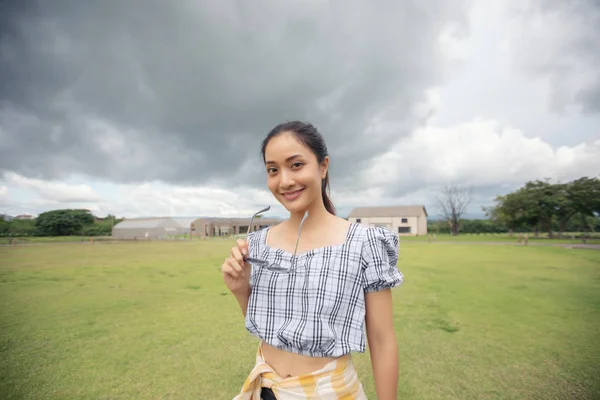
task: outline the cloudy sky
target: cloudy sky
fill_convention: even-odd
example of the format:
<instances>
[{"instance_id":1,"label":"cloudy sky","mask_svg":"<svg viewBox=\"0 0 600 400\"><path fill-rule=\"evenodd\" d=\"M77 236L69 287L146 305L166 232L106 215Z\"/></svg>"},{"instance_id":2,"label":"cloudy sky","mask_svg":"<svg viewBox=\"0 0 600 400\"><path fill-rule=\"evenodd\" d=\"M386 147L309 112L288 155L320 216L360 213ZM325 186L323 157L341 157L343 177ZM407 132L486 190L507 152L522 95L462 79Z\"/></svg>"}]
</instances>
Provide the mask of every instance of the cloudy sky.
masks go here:
<instances>
[{"instance_id":1,"label":"cloudy sky","mask_svg":"<svg viewBox=\"0 0 600 400\"><path fill-rule=\"evenodd\" d=\"M284 120L301 119L315 123L326 139L331 155L332 197L342 217L357 205L423 204L435 215L435 197L446 184L457 183L473 187L470 214L476 215L498 195L515 189L529 180L547 178L561 181L600 174L600 34L600 4L596 1L525 0L347 1L207 1L114 0L98 2L8 0L0 4L0 212L15 215L69 207L88 208L98 216L196 215L247 216L266 205L272 205L271 215L286 215L267 190L259 142L274 125Z\"/></svg>"}]
</instances>

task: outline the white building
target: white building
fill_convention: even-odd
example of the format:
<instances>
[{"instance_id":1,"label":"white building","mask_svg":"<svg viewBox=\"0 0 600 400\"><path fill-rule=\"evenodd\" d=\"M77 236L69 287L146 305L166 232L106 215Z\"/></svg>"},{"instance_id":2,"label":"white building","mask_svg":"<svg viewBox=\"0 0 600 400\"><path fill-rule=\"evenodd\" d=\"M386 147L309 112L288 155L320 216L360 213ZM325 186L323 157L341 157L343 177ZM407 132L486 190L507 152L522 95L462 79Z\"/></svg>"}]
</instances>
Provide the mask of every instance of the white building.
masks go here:
<instances>
[{"instance_id":1,"label":"white building","mask_svg":"<svg viewBox=\"0 0 600 400\"><path fill-rule=\"evenodd\" d=\"M173 217L172 219L177 223L180 225L181 229L179 230L179 234L181 234L189 236L193 231L192 224L199 218L197 217Z\"/></svg>"},{"instance_id":2,"label":"white building","mask_svg":"<svg viewBox=\"0 0 600 400\"><path fill-rule=\"evenodd\" d=\"M371 207L361 207L353 209L347 218L351 222L355 222L370 226L379 226L384 227L400 235L420 236L427 235L427 211L423 205L418 205L414 206L393 206Z\"/></svg>"},{"instance_id":3,"label":"white building","mask_svg":"<svg viewBox=\"0 0 600 400\"><path fill-rule=\"evenodd\" d=\"M154 217L152 218L143 218L125 219L114 226L112 230L112 237L122 239L145 239L175 236L182 234L183 230L180 224L169 217Z\"/></svg>"}]
</instances>

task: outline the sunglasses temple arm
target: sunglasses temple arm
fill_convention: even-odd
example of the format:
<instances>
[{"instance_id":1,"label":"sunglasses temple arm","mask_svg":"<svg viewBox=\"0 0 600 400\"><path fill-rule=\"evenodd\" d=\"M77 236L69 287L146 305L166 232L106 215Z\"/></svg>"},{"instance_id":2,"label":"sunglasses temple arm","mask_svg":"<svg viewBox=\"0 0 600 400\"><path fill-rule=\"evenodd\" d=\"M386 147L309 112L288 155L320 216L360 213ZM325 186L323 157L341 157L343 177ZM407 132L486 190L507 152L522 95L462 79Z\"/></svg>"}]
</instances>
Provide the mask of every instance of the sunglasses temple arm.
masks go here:
<instances>
[{"instance_id":1,"label":"sunglasses temple arm","mask_svg":"<svg viewBox=\"0 0 600 400\"><path fill-rule=\"evenodd\" d=\"M270 206L268 206L259 211L254 214L251 219L250 225L249 225L247 233L250 233L250 230L253 225L253 222L256 217L261 214L269 210L270 210Z\"/></svg>"},{"instance_id":2,"label":"sunglasses temple arm","mask_svg":"<svg viewBox=\"0 0 600 400\"><path fill-rule=\"evenodd\" d=\"M297 249L301 233L303 225L304 222L307 217L308 212L305 212L305 214L302 220L301 221L298 232L297 239L295 246L293 257L293 262L292 267L294 267L295 266Z\"/></svg>"},{"instance_id":3,"label":"sunglasses temple arm","mask_svg":"<svg viewBox=\"0 0 600 400\"><path fill-rule=\"evenodd\" d=\"M251 264L263 266L267 266L269 264L264 260L258 259L250 257L246 257L245 256L244 261Z\"/></svg>"},{"instance_id":4,"label":"sunglasses temple arm","mask_svg":"<svg viewBox=\"0 0 600 400\"><path fill-rule=\"evenodd\" d=\"M254 214L251 219L250 224L248 227L248 229L247 233L250 233L251 227L252 229L254 219L259 215L269 210L270 210L270 206L268 206L259 211Z\"/></svg>"},{"instance_id":5,"label":"sunglasses temple arm","mask_svg":"<svg viewBox=\"0 0 600 400\"><path fill-rule=\"evenodd\" d=\"M253 225L253 222L255 218L256 214L251 218L250 225L248 227L247 234L249 234Z\"/></svg>"}]
</instances>

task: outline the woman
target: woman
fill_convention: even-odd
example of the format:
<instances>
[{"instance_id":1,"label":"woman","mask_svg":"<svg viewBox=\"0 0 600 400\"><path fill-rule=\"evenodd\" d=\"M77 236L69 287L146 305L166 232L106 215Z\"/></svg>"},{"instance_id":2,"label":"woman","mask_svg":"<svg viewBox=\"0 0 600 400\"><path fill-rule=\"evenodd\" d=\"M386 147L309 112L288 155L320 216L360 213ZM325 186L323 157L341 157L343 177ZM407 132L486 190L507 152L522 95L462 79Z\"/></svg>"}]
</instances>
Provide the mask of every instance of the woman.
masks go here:
<instances>
[{"instance_id":1,"label":"woman","mask_svg":"<svg viewBox=\"0 0 600 400\"><path fill-rule=\"evenodd\" d=\"M398 255L398 236L385 229L349 222L336 216L334 207L327 194L329 158L324 140L312 125L296 121L278 125L268 135L262 144L262 154L267 174L268 187L273 195L289 212L289 219L277 225L250 233L246 241L239 240L222 266L224 281L239 303L245 318L247 330L261 339L255 366L236 399L272 399L333 398L362 399L366 397L351 360L351 352L365 352L368 340L377 395L379 400L396 399L398 376L398 355L392 315L392 298L390 289L401 284L403 276L396 267Z\"/></svg>"}]
</instances>

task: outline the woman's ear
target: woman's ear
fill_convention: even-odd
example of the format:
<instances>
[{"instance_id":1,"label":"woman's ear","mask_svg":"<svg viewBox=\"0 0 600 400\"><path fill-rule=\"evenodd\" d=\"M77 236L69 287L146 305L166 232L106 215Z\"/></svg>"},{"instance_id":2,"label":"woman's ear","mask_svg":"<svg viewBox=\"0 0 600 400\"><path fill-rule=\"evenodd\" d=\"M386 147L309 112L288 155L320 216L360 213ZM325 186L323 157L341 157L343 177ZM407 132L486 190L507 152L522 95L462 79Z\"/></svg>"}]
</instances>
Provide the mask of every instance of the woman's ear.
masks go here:
<instances>
[{"instance_id":1,"label":"woman's ear","mask_svg":"<svg viewBox=\"0 0 600 400\"><path fill-rule=\"evenodd\" d=\"M321 179L325 179L325 178L327 175L328 170L329 158L330 157L326 156L321 164Z\"/></svg>"}]
</instances>

